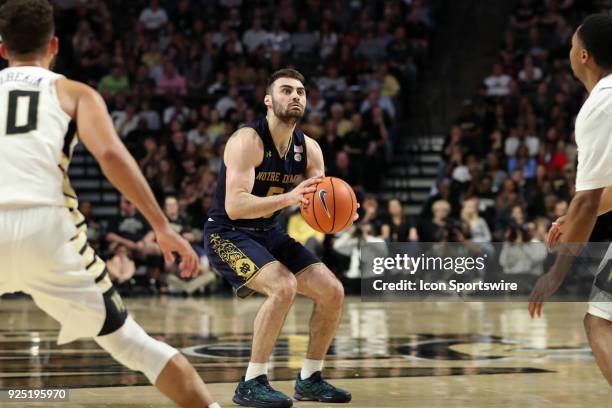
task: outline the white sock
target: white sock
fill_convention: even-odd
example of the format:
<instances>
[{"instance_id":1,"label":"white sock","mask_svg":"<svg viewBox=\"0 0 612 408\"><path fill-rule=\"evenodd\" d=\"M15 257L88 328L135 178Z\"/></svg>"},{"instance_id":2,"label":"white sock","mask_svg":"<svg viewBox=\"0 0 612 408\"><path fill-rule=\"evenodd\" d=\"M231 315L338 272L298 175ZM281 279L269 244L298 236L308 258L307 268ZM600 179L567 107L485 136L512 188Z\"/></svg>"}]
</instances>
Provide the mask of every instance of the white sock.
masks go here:
<instances>
[{"instance_id":1,"label":"white sock","mask_svg":"<svg viewBox=\"0 0 612 408\"><path fill-rule=\"evenodd\" d=\"M324 360L317 360L305 359L301 370L300 377L303 380L308 379L313 374L318 371L322 371Z\"/></svg>"},{"instance_id":2,"label":"white sock","mask_svg":"<svg viewBox=\"0 0 612 408\"><path fill-rule=\"evenodd\" d=\"M208 408L221 408L221 406L216 402L214 402L214 403L208 406Z\"/></svg>"},{"instance_id":3,"label":"white sock","mask_svg":"<svg viewBox=\"0 0 612 408\"><path fill-rule=\"evenodd\" d=\"M257 363L249 362L249 363L245 376L245 381L248 381L259 376L263 374L267 374L267 368L268 364L266 363Z\"/></svg>"}]
</instances>

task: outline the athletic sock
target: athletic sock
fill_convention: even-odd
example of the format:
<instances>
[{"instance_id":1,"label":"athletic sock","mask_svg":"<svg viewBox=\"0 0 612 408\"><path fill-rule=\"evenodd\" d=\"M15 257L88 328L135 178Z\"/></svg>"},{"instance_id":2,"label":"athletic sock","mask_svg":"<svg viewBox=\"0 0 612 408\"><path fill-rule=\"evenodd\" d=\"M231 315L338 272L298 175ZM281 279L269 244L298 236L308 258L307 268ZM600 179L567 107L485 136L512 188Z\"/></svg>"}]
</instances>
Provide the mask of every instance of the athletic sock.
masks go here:
<instances>
[{"instance_id":1,"label":"athletic sock","mask_svg":"<svg viewBox=\"0 0 612 408\"><path fill-rule=\"evenodd\" d=\"M249 363L245 376L245 381L248 381L261 375L266 374L267 374L267 368L268 364L266 363L257 363L249 362Z\"/></svg>"},{"instance_id":2,"label":"athletic sock","mask_svg":"<svg viewBox=\"0 0 612 408\"><path fill-rule=\"evenodd\" d=\"M322 371L323 366L324 362L323 360L317 360L305 359L301 370L300 377L303 380L310 378L314 373L318 371Z\"/></svg>"}]
</instances>

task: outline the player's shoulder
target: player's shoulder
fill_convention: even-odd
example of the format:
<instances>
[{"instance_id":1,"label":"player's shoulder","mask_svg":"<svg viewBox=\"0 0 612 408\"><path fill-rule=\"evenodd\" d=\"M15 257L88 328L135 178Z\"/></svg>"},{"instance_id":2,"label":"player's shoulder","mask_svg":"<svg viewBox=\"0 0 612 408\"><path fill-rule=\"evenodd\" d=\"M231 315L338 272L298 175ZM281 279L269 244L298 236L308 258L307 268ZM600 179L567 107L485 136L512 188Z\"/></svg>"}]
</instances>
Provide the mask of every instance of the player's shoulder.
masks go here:
<instances>
[{"instance_id":1,"label":"player's shoulder","mask_svg":"<svg viewBox=\"0 0 612 408\"><path fill-rule=\"evenodd\" d=\"M261 162L263 156L264 146L262 139L254 128L246 126L240 128L233 133L227 141L224 154L226 161L234 157L239 157L243 160L252 161L251 164L256 165Z\"/></svg>"},{"instance_id":2,"label":"player's shoulder","mask_svg":"<svg viewBox=\"0 0 612 408\"><path fill-rule=\"evenodd\" d=\"M99 106L106 105L101 95L93 88L85 83L65 78L61 78L57 80L56 85L57 94L62 108L70 117L74 118L76 115L77 108L82 101L90 101Z\"/></svg>"},{"instance_id":3,"label":"player's shoulder","mask_svg":"<svg viewBox=\"0 0 612 408\"><path fill-rule=\"evenodd\" d=\"M263 148L263 144L261 138L257 132L253 127L248 126L244 126L236 130L230 137L227 144L229 147L230 143L233 147L236 147L242 149L256 148L259 147Z\"/></svg>"},{"instance_id":4,"label":"player's shoulder","mask_svg":"<svg viewBox=\"0 0 612 408\"><path fill-rule=\"evenodd\" d=\"M321 151L321 149L319 143L313 138L309 136L304 133L304 139L306 146L307 149L313 149L317 151Z\"/></svg>"},{"instance_id":5,"label":"player's shoulder","mask_svg":"<svg viewBox=\"0 0 612 408\"><path fill-rule=\"evenodd\" d=\"M63 91L72 95L94 95L98 94L96 90L90 86L84 83L64 77L62 77L57 79L56 85L59 91Z\"/></svg>"}]
</instances>

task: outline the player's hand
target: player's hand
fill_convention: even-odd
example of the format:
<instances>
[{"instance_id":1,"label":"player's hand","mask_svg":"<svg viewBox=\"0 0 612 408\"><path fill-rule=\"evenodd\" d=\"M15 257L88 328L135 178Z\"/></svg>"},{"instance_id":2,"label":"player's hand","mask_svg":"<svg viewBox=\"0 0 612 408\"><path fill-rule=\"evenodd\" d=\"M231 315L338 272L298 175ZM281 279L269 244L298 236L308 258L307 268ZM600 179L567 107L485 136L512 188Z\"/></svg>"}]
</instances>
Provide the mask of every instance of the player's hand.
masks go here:
<instances>
[{"instance_id":1,"label":"player's hand","mask_svg":"<svg viewBox=\"0 0 612 408\"><path fill-rule=\"evenodd\" d=\"M303 181L287 194L290 200L290 205L299 204L307 206L309 202L305 195L312 193L316 191L316 185L323 181L323 177L319 176L309 178Z\"/></svg>"},{"instance_id":2,"label":"player's hand","mask_svg":"<svg viewBox=\"0 0 612 408\"><path fill-rule=\"evenodd\" d=\"M546 244L548 252L556 252L559 247L559 242L561 237L563 233L563 224L564 226L566 216L561 216L554 222L553 222L551 227L546 237Z\"/></svg>"},{"instance_id":3,"label":"player's hand","mask_svg":"<svg viewBox=\"0 0 612 408\"><path fill-rule=\"evenodd\" d=\"M529 313L532 319L537 315L537 317L541 317L542 308L545 301L557 291L564 279L564 275L555 272L553 269L539 278L530 296L529 307Z\"/></svg>"},{"instance_id":4,"label":"player's hand","mask_svg":"<svg viewBox=\"0 0 612 408\"><path fill-rule=\"evenodd\" d=\"M175 257L174 253L178 253L181 259L180 265L179 265L181 277L185 278L198 276L199 270L199 260L197 255L189 243L172 229L171 229L169 225L161 229L155 231L157 242L163 254L165 262L169 265L175 262Z\"/></svg>"}]
</instances>

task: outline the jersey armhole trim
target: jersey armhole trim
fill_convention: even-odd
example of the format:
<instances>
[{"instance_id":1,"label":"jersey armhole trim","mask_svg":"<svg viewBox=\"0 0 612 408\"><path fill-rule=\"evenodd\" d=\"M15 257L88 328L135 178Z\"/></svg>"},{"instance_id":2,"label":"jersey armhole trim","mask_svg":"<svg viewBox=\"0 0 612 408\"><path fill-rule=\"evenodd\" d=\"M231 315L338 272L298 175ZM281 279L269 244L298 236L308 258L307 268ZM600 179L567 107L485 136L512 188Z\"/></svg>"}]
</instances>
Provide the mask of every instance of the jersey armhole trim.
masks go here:
<instances>
[{"instance_id":1,"label":"jersey armhole trim","mask_svg":"<svg viewBox=\"0 0 612 408\"><path fill-rule=\"evenodd\" d=\"M57 81L60 79L66 79L64 76L60 75L54 79L53 78L50 82L50 92L52 96L57 103L59 108L59 110L68 121L72 121L73 119L68 113L63 110L59 97L57 87ZM75 121L76 123L76 119L74 119Z\"/></svg>"}]
</instances>

